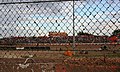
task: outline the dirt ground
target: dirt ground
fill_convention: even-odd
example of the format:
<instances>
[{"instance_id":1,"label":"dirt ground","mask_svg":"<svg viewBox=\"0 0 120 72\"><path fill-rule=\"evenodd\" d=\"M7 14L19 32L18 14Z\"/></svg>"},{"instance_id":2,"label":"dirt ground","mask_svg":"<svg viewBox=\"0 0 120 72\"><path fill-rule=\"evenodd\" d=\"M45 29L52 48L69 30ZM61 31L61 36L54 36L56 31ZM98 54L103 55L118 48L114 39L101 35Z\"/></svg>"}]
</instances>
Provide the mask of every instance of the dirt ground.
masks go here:
<instances>
[{"instance_id":1,"label":"dirt ground","mask_svg":"<svg viewBox=\"0 0 120 72\"><path fill-rule=\"evenodd\" d=\"M31 58L0 58L0 72L95 72L93 71L100 72L119 72L120 70L120 58L101 58L103 57L99 58L83 58L67 57L69 58L61 59L54 59L48 58L44 59L34 58L35 59Z\"/></svg>"},{"instance_id":2,"label":"dirt ground","mask_svg":"<svg viewBox=\"0 0 120 72\"><path fill-rule=\"evenodd\" d=\"M0 72L96 72L120 72L120 52L118 51L114 53L111 51L88 51L88 54L80 54L79 52L72 56L65 56L64 53L66 51L0 51Z\"/></svg>"}]
</instances>

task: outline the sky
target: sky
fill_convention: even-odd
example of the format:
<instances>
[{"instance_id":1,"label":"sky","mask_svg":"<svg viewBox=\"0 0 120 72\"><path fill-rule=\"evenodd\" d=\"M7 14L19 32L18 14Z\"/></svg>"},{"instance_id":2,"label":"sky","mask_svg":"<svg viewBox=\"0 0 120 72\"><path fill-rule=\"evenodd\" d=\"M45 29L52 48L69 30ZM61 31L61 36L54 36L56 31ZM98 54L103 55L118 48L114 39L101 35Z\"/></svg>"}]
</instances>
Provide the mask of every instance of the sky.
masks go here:
<instances>
[{"instance_id":1,"label":"sky","mask_svg":"<svg viewBox=\"0 0 120 72\"><path fill-rule=\"evenodd\" d=\"M71 1L65 1L67 2L61 1L63 2L53 2L37 3L33 3L15 4L8 4L4 5L4 4L0 4L0 31L1 37L20 36L44 36L44 35L48 36L48 33L52 31L63 32L67 32L69 36L70 35L73 35L73 2ZM120 1L118 0L85 0L87 1L81 0L83 1L75 1L74 8L74 18L75 30L75 34L76 36L79 31L87 32L96 35L108 35L110 36L115 29L120 29ZM10 2L15 1L13 2L20 1L25 1L23 0L8 0L10 1L5 0L3 1L5 2ZM4 2L1 0L0 0L1 3ZM32 0L26 0L29 1L34 1Z\"/></svg>"}]
</instances>

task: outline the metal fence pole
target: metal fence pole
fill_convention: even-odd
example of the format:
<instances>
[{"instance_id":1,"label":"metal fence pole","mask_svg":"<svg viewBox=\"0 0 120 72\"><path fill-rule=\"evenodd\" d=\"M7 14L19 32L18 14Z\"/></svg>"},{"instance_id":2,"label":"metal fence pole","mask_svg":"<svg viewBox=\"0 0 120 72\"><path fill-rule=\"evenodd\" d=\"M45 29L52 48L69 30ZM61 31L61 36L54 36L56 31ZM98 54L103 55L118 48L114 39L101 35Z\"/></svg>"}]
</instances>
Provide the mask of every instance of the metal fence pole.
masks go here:
<instances>
[{"instance_id":1,"label":"metal fence pole","mask_svg":"<svg viewBox=\"0 0 120 72\"><path fill-rule=\"evenodd\" d=\"M75 50L75 24L74 19L75 21L74 14L74 0L73 1L73 50Z\"/></svg>"}]
</instances>

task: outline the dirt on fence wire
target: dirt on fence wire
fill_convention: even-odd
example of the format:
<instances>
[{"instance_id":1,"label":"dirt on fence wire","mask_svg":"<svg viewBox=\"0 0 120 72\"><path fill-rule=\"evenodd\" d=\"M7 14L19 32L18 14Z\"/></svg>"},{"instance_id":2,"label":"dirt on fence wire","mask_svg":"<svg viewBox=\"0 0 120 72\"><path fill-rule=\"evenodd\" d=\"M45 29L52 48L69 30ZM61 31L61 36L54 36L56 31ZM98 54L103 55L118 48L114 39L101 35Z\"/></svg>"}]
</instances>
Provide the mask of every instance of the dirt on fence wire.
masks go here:
<instances>
[{"instance_id":1,"label":"dirt on fence wire","mask_svg":"<svg viewBox=\"0 0 120 72\"><path fill-rule=\"evenodd\" d=\"M119 72L120 70L120 58L107 58L105 59L101 57L102 58L79 58L69 57L65 59L52 59L48 58L44 59L35 58L37 59L33 58L25 58L27 59L23 58L20 59L16 58L1 58L0 61L0 72L96 72L94 71L99 72Z\"/></svg>"}]
</instances>

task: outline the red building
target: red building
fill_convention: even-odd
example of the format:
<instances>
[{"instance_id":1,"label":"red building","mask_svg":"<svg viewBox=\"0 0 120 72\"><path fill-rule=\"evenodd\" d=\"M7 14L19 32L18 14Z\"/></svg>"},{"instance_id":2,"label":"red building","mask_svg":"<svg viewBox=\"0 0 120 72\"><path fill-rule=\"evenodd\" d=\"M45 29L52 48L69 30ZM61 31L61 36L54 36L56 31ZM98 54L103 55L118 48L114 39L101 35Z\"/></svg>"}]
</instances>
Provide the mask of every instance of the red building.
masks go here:
<instances>
[{"instance_id":1,"label":"red building","mask_svg":"<svg viewBox=\"0 0 120 72\"><path fill-rule=\"evenodd\" d=\"M67 37L69 35L65 32L49 32L49 35L47 36L52 37Z\"/></svg>"}]
</instances>

